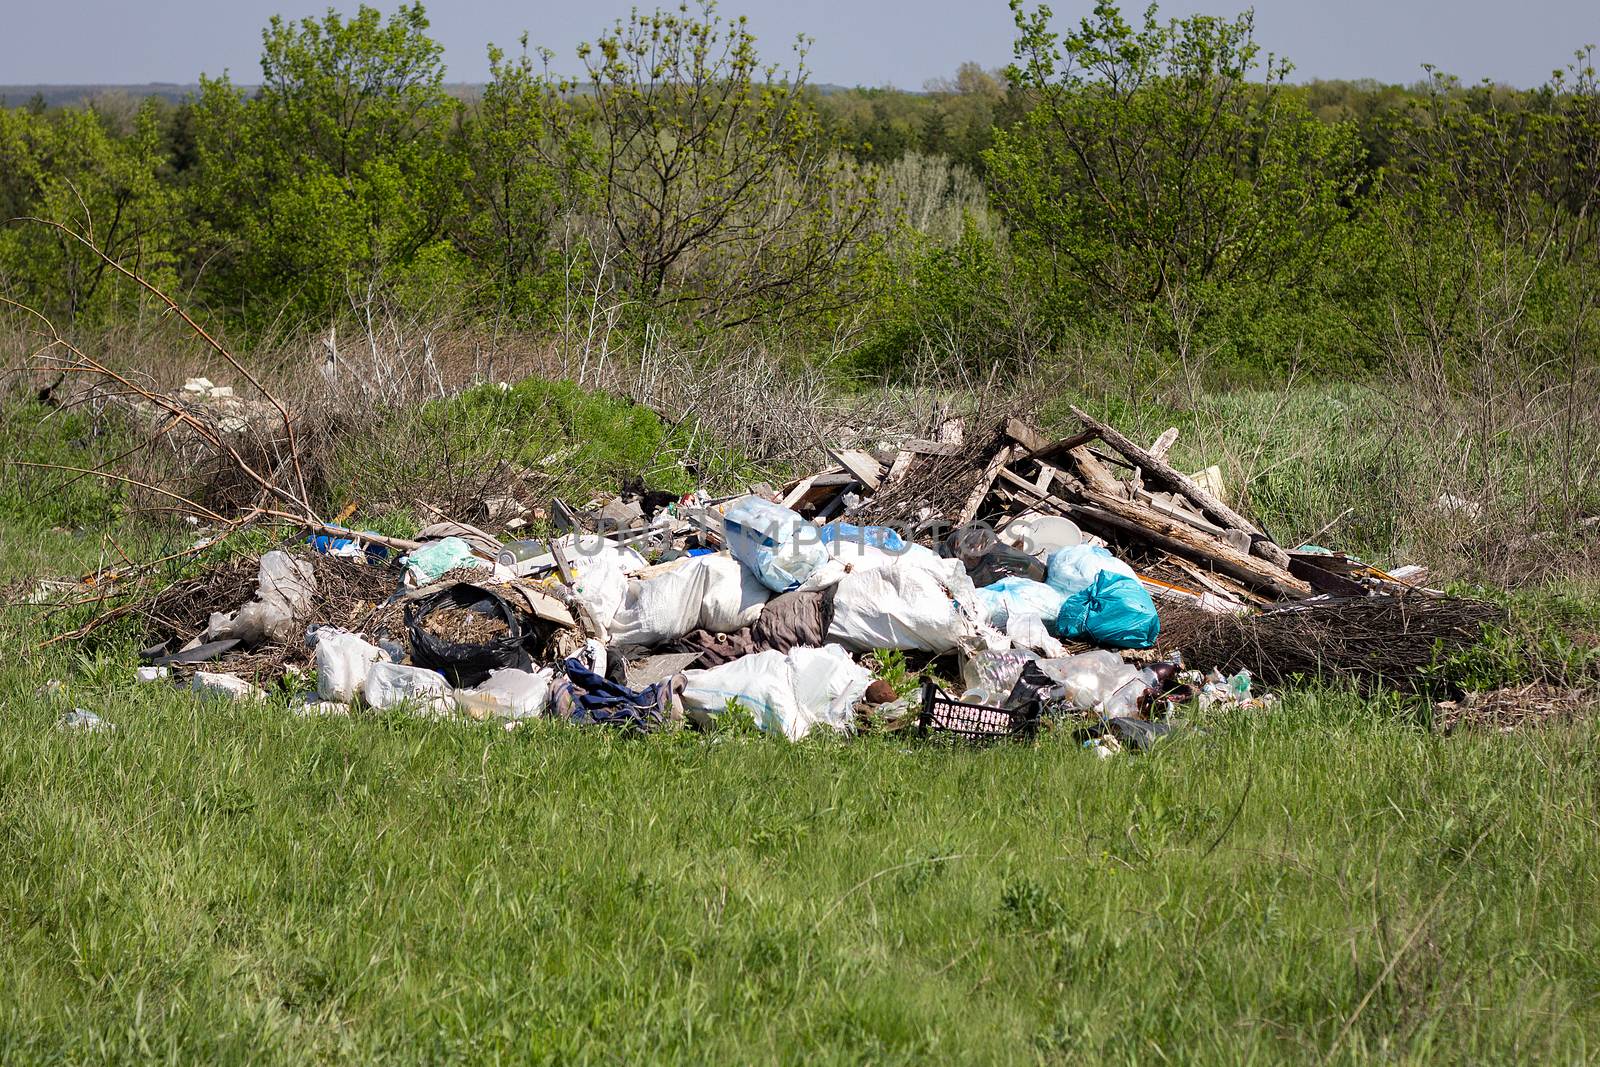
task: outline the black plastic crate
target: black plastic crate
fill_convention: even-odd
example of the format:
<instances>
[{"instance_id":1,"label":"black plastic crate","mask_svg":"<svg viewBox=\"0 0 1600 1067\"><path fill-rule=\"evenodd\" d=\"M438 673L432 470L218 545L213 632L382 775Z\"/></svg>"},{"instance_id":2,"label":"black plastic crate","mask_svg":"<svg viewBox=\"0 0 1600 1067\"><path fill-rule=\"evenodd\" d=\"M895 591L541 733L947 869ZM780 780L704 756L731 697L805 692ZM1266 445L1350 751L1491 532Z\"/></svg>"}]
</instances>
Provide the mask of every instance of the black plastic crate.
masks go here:
<instances>
[{"instance_id":1,"label":"black plastic crate","mask_svg":"<svg viewBox=\"0 0 1600 1067\"><path fill-rule=\"evenodd\" d=\"M1011 739L1030 739L1037 734L1041 716L1040 702L1035 699L1011 709L962 701L953 697L932 681L924 679L922 690L922 706L919 718L919 731L922 737L943 736L975 741L989 741Z\"/></svg>"}]
</instances>

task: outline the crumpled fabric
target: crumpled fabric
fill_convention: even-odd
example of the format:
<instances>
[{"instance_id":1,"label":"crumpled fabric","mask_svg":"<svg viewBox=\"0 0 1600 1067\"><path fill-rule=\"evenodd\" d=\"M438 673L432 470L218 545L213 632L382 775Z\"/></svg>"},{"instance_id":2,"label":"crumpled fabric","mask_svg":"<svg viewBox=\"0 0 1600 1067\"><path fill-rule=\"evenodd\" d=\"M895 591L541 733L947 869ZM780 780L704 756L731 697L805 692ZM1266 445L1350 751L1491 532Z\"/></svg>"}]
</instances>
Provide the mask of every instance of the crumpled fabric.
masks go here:
<instances>
[{"instance_id":1,"label":"crumpled fabric","mask_svg":"<svg viewBox=\"0 0 1600 1067\"><path fill-rule=\"evenodd\" d=\"M796 647L825 645L832 614L833 588L817 591L795 591L779 595L768 602L754 624L730 633L714 633L703 629L692 632L672 646L675 651L700 653L699 665L703 667L717 666L762 651L788 652Z\"/></svg>"},{"instance_id":2,"label":"crumpled fabric","mask_svg":"<svg viewBox=\"0 0 1600 1067\"><path fill-rule=\"evenodd\" d=\"M565 677L555 684L550 693L550 714L580 725L603 725L644 732L658 730L683 719L683 709L680 698L684 683L682 674L639 690L633 690L589 670L575 657L563 662Z\"/></svg>"}]
</instances>

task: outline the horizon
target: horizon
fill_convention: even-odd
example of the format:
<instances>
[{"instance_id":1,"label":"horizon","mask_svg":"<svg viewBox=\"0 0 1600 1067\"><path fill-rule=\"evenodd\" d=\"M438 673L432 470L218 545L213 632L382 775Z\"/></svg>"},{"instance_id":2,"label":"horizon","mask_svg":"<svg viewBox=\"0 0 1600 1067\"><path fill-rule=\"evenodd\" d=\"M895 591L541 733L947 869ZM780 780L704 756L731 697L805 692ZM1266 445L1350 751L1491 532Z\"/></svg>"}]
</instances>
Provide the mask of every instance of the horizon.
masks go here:
<instances>
[{"instance_id":1,"label":"horizon","mask_svg":"<svg viewBox=\"0 0 1600 1067\"><path fill-rule=\"evenodd\" d=\"M1406 5L1357 0L1336 7L1307 0L1262 0L1254 5L1185 1L1161 6L1161 19L1201 13L1229 16L1253 6L1261 49L1293 62L1292 81L1370 81L1407 87L1423 78L1426 64L1472 83L1484 80L1523 89L1542 84L1580 48L1600 42L1600 6L1575 0L1530 0L1512 12L1489 0L1426 0ZM298 11L275 0L247 0L218 9L195 0L175 0L154 11L135 11L107 0L84 0L77 4L19 8L7 18L9 32L0 43L0 78L8 87L113 88L196 85L200 75L228 75L240 85L255 84L263 28L274 13L296 21L324 13L320 3ZM796 33L813 39L807 63L809 81L822 86L922 91L929 81L951 75L963 61L993 68L1009 63L1015 25L1004 1L919 3L909 0L825 1L789 6L773 0L750 0L718 7L723 18L747 16L764 58L792 70ZM504 0L431 7L429 33L443 46L448 82L476 86L488 81L486 49L493 42L512 52L525 29L531 49L551 48L559 74L578 73L573 51L580 41L590 40L633 5L612 1L581 10L543 2L514 5ZM1082 1L1056 5L1056 27L1070 27L1091 8ZM1127 3L1123 14L1134 21L1142 7ZM397 5L388 0L370 6L391 14ZM349 17L357 4L329 5ZM67 39L71 48L50 47Z\"/></svg>"}]
</instances>

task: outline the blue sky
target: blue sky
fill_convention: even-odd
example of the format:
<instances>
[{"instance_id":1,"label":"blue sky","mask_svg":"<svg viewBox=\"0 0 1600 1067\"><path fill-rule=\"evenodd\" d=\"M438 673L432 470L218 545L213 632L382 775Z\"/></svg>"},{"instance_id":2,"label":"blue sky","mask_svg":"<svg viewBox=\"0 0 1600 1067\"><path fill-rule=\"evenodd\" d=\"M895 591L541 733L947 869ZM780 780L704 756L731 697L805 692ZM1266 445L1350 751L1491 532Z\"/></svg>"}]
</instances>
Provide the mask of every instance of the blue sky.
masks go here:
<instances>
[{"instance_id":1,"label":"blue sky","mask_svg":"<svg viewBox=\"0 0 1600 1067\"><path fill-rule=\"evenodd\" d=\"M1484 77L1525 87L1540 83L1581 44L1600 43L1600 0L1524 0L1515 4L1485 0L1256 0L1258 37L1264 47L1292 59L1299 79L1353 77L1410 83L1428 62L1472 80ZM261 27L273 12L295 17L324 12L328 0L0 0L0 84L185 82L229 68L237 82L254 81L257 71ZM948 74L965 59L1000 66L1010 58L1012 18L1004 0L724 0L723 14L747 14L767 58L785 60L797 32L815 37L809 64L817 82L919 88L930 78ZM512 49L524 29L532 42L554 48L570 68L572 49L633 5L616 1L441 0L429 6L433 33L445 46L451 81L480 81L486 76L485 44L492 41ZM1247 4L1177 2L1162 5L1162 14L1235 13ZM1061 20L1079 18L1091 6L1087 0L1060 0L1052 5ZM1124 6L1129 15L1143 10L1137 0ZM356 5L340 1L332 5L348 13Z\"/></svg>"}]
</instances>

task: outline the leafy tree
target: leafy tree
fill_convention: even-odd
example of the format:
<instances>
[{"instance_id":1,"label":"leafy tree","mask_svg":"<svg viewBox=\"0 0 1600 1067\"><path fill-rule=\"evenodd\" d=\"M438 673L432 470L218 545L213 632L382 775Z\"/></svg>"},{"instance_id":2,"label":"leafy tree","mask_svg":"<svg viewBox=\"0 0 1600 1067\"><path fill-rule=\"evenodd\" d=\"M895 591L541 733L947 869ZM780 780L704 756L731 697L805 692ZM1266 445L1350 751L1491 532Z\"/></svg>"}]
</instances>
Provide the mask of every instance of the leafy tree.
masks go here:
<instances>
[{"instance_id":1,"label":"leafy tree","mask_svg":"<svg viewBox=\"0 0 1600 1067\"><path fill-rule=\"evenodd\" d=\"M513 61L493 45L489 50L491 80L463 132L468 168L462 214L455 228L456 241L475 267L492 280L501 308L519 316L548 306L559 294L565 271L561 229L564 218L593 206L593 155L587 129L577 127L558 140L550 109L566 106L552 99L546 87L549 75L534 68L523 37L524 53Z\"/></svg>"},{"instance_id":2,"label":"leafy tree","mask_svg":"<svg viewBox=\"0 0 1600 1067\"><path fill-rule=\"evenodd\" d=\"M118 282L106 263L69 233L23 220L28 217L59 222L158 285L171 285L176 278L179 211L162 148L165 135L156 103L147 102L135 112L127 137L114 137L95 110L72 108L48 115L33 108L0 111L0 218L13 220L0 231L0 281L6 294L50 315L87 324L101 324L141 307L141 293Z\"/></svg>"},{"instance_id":3,"label":"leafy tree","mask_svg":"<svg viewBox=\"0 0 1600 1067\"><path fill-rule=\"evenodd\" d=\"M452 256L443 229L458 199L463 168L447 137L459 106L443 89L442 47L428 37L425 10L420 3L400 6L386 23L376 9L363 5L348 22L332 10L323 18L291 23L275 16L263 33L262 87L246 101L227 77L204 79L193 122L198 166L194 200L221 255L209 275L208 290L232 305L259 314L278 304L309 315L325 315L340 304L352 283L398 278L447 266Z\"/></svg>"},{"instance_id":4,"label":"leafy tree","mask_svg":"<svg viewBox=\"0 0 1600 1067\"><path fill-rule=\"evenodd\" d=\"M1334 233L1347 215L1359 152L1348 128L1319 124L1284 80L1290 67L1269 55L1262 67L1249 13L1231 21L1203 15L1161 24L1152 5L1138 29L1127 23L1114 3L1102 0L1073 32L1052 32L1049 7L1024 12L1020 0L1011 0L1020 34L1007 78L1028 111L1018 124L999 133L987 157L994 198L1040 275L1039 284L1090 307L1125 307L1243 287L1293 288L1307 283L1332 252Z\"/></svg>"},{"instance_id":5,"label":"leafy tree","mask_svg":"<svg viewBox=\"0 0 1600 1067\"><path fill-rule=\"evenodd\" d=\"M570 105L551 112L563 119L562 141L593 136L595 151L568 155L598 190L603 231L595 239L627 291L651 306L691 308L711 322L729 325L761 316L817 313L855 298L845 289L851 263L869 236L874 209L872 184L834 154L805 93L804 49L795 73L780 75L776 66L762 64L743 17L728 23L715 14L714 2L704 0L693 13L685 3L674 12L635 13L579 52L593 93L579 97L575 83L546 81L547 91Z\"/></svg>"}]
</instances>

